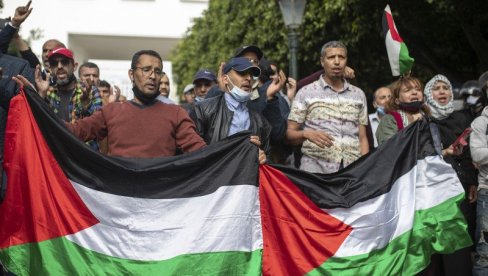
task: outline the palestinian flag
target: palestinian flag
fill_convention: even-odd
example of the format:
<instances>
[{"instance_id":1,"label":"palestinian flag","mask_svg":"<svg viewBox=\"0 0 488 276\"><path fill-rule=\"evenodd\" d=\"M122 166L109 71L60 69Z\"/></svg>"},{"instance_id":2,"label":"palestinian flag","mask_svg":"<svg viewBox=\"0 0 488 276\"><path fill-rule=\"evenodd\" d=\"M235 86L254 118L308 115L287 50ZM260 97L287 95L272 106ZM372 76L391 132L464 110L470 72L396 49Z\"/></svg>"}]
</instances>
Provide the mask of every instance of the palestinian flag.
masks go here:
<instances>
[{"instance_id":1,"label":"palestinian flag","mask_svg":"<svg viewBox=\"0 0 488 276\"><path fill-rule=\"evenodd\" d=\"M393 76L403 75L409 72L413 66L414 60L409 54L408 49L402 38L401 38L395 25L391 11L388 4L385 8L382 21L383 31L388 57L390 64L391 69Z\"/></svg>"},{"instance_id":2,"label":"palestinian flag","mask_svg":"<svg viewBox=\"0 0 488 276\"><path fill-rule=\"evenodd\" d=\"M137 159L107 157L91 150L71 135L37 95L28 91L11 100L5 150L5 167L7 175L7 194L0 207L0 261L11 271L19 275L236 275L265 275L338 274L342 275L413 274L423 269L428 263L432 252L449 253L471 244L463 217L457 205L465 194L452 168L435 155L428 124L423 121L405 129L383 146L340 172L329 175L315 175L288 168L257 165L257 149L247 141L249 133L237 135L194 153L169 158Z\"/></svg>"}]
</instances>

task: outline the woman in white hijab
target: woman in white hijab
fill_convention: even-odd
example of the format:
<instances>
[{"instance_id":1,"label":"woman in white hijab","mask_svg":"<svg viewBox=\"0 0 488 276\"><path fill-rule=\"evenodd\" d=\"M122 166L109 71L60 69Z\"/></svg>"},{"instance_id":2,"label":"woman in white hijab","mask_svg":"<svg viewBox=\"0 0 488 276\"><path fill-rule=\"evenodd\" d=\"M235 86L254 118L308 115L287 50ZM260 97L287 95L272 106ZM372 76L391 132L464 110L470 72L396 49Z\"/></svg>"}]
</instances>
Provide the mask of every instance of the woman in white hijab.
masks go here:
<instances>
[{"instance_id":1,"label":"woman in white hijab","mask_svg":"<svg viewBox=\"0 0 488 276\"><path fill-rule=\"evenodd\" d=\"M425 85L424 91L425 101L429 108L434 121L437 125L440 133L442 143L444 148L453 150L450 146L463 131L470 126L473 119L469 110L454 111L453 100L452 86L449 80L443 75L437 75ZM461 209L467 220L468 224L468 230L473 238L474 234L476 217L475 214L476 204L472 204L476 201L477 179L476 170L472 162L469 147L465 147L463 151L458 155L448 154L443 154L446 162L450 163L456 172L466 192L466 198L461 204ZM440 275L471 275L472 266L471 261L471 254L472 248L465 248L451 254L437 256L432 258L432 264L438 267L436 270L444 271Z\"/></svg>"}]
</instances>

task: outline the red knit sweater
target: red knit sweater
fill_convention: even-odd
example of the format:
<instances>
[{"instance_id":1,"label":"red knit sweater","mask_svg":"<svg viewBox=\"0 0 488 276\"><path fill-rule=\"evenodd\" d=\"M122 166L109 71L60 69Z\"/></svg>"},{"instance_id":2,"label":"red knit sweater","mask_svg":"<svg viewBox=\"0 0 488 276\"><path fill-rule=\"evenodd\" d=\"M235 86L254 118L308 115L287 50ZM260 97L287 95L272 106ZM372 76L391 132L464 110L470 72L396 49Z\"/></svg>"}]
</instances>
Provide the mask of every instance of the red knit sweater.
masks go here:
<instances>
[{"instance_id":1,"label":"red knit sweater","mask_svg":"<svg viewBox=\"0 0 488 276\"><path fill-rule=\"evenodd\" d=\"M174 156L177 148L181 148L185 153L197 150L206 145L202 138L196 133L194 124L184 109L176 105L166 104L158 101L151 105L144 107L129 101L122 103L116 102L105 106L90 116L67 125L68 129L83 141L94 140L100 140L107 137L108 143L108 155L127 157L147 158L151 157Z\"/></svg>"}]
</instances>

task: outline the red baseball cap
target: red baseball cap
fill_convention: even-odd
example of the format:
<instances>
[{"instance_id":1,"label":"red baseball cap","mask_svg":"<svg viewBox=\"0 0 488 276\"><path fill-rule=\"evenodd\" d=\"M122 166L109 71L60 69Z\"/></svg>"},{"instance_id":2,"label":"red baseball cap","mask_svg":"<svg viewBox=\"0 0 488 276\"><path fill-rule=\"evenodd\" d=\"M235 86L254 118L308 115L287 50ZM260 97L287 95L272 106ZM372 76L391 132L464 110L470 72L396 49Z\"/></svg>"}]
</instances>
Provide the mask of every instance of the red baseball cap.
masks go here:
<instances>
[{"instance_id":1,"label":"red baseball cap","mask_svg":"<svg viewBox=\"0 0 488 276\"><path fill-rule=\"evenodd\" d=\"M62 47L60 47L53 49L48 55L48 59L55 55L60 55L66 57L66 58L74 60L74 56L72 51L66 48Z\"/></svg>"}]
</instances>

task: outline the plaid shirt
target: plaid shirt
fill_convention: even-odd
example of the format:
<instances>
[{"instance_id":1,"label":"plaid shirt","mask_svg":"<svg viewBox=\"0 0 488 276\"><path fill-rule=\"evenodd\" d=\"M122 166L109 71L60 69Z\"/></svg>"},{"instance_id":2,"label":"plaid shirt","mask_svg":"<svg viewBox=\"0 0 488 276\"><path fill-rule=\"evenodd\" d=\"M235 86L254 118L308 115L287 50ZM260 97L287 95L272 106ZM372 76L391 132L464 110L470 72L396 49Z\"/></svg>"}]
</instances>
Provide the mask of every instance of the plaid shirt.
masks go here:
<instances>
[{"instance_id":1,"label":"plaid shirt","mask_svg":"<svg viewBox=\"0 0 488 276\"><path fill-rule=\"evenodd\" d=\"M83 93L81 84L78 80L75 89L68 106L69 120L71 123L79 119L90 116L92 114L97 110L102 109L102 100L98 89L96 86L92 86L92 90L89 96L89 103L85 106L81 101L81 97ZM61 99L57 92L56 88L55 86L54 90L48 92L46 99L55 113L58 114L61 107Z\"/></svg>"}]
</instances>

